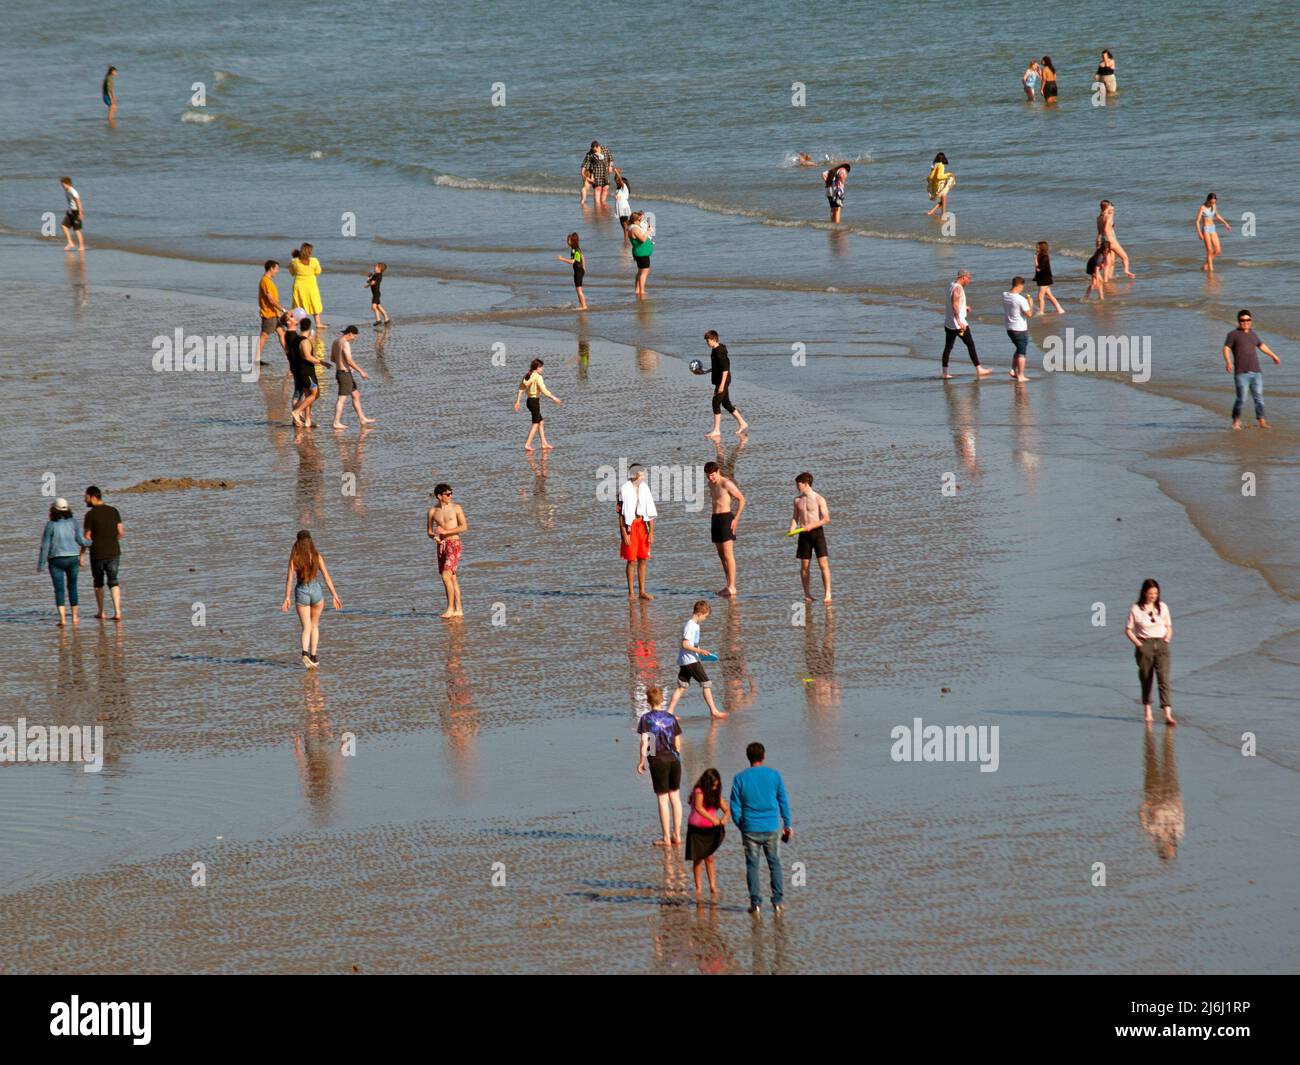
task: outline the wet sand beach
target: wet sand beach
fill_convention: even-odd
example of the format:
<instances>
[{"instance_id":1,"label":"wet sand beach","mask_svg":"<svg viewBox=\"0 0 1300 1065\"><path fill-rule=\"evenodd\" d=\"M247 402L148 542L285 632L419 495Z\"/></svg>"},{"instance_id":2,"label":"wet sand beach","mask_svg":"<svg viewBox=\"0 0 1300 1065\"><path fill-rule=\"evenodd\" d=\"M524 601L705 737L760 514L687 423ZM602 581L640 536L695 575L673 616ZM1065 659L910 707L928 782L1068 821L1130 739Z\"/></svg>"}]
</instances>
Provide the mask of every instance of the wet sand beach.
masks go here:
<instances>
[{"instance_id":1,"label":"wet sand beach","mask_svg":"<svg viewBox=\"0 0 1300 1065\"><path fill-rule=\"evenodd\" d=\"M1115 424L1190 422L1184 405L1103 380L938 382L903 346L879 349L855 412L825 395L835 362L862 369L851 354L739 375L732 395L754 427L747 444L707 442L707 387L673 355L518 319L395 325L378 356L368 327L356 347L375 430L294 432L278 350L258 383L218 374L155 374L146 343L125 354L119 336L221 332L248 312L243 303L112 282L148 267L115 252L90 262L90 295L77 318L57 318L8 383L17 408L40 412L37 425L6 424L6 496L38 499L30 471L54 471L70 498L93 476L123 511L127 622L54 629L46 579L29 573L41 508L4 508L4 564L17 574L2 612L12 703L33 719L106 726L106 767L6 765L0 775L7 820L0 913L48 915L3 956L6 971L549 971L922 972L1293 971L1295 818L1300 748L1290 708L1297 612L1262 571L1230 562L1150 477L1080 448L1100 410ZM647 683L672 684L677 636L693 601L721 585L703 511L686 499L661 501L649 604L628 604L600 468L620 461L689 466L717 458L750 496L737 547L742 597L715 605L704 632L727 721L711 724L695 691L683 701L685 783L715 764L729 784L750 739L762 739L791 790L797 834L785 857L806 867L780 928L744 914L743 861L734 829L719 855L720 905L696 910L682 861L655 853L653 797L634 769L636 715ZM1139 577L1157 566L1175 611L1176 734L1143 730L1123 620ZM794 474L809 467L830 502L836 605L791 624L801 599L787 526ZM305 525L324 551L346 609L324 616L319 672L298 665L296 622L279 611L287 546ZM1000 767L892 762L890 729L913 722L1000 726ZM468 618L448 626L422 514L434 481L450 480L470 522L461 569ZM564 407L545 409L555 452L523 455L527 418L510 410L520 372L537 355ZM57 391L74 350L81 380L112 381L111 403L80 410L81 394ZM233 487L122 495L119 489L159 476L227 480ZM491 312L482 289L447 286L444 314ZM212 265L196 278L209 293L235 287L236 270ZM36 296L15 281L0 303L12 315ZM1242 731L1259 733L1259 757L1241 756ZM194 861L206 863L207 887L190 886ZM1107 864L1108 886L1091 886L1094 862ZM1107 627L1090 624L1096 601L1108 605ZM345 732L357 737L355 757L338 754Z\"/></svg>"}]
</instances>

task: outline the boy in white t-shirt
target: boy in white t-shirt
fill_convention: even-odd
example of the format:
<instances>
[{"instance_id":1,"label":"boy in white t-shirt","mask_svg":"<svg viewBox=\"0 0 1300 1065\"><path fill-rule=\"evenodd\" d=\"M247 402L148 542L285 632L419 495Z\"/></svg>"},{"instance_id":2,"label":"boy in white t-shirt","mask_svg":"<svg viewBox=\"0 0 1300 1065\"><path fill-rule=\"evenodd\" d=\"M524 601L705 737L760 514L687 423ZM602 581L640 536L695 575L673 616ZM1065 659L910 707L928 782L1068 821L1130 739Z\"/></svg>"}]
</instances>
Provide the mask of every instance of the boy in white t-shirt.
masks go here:
<instances>
[{"instance_id":1,"label":"boy in white t-shirt","mask_svg":"<svg viewBox=\"0 0 1300 1065\"><path fill-rule=\"evenodd\" d=\"M1029 379L1024 373L1029 339L1027 319L1033 315L1033 303L1023 295L1026 280L1019 275L1012 279L1011 289L1002 294L1006 331L1014 346L1013 362L1010 375L1014 381L1023 382Z\"/></svg>"},{"instance_id":2,"label":"boy in white t-shirt","mask_svg":"<svg viewBox=\"0 0 1300 1065\"><path fill-rule=\"evenodd\" d=\"M711 611L707 601L701 600L694 604L692 615L684 627L677 658L679 669L677 684L668 707L668 713L675 713L675 707L693 679L700 684L705 701L713 718L721 719L729 716L717 708L711 692L711 682L699 659L710 654L699 645L701 622L707 618Z\"/></svg>"},{"instance_id":3,"label":"boy in white t-shirt","mask_svg":"<svg viewBox=\"0 0 1300 1065\"><path fill-rule=\"evenodd\" d=\"M71 178L65 176L60 179L67 203L67 208L61 227L66 239L65 251L74 250L72 234L76 232L78 251L84 252L83 222L84 218L84 204L77 190L73 187Z\"/></svg>"}]
</instances>

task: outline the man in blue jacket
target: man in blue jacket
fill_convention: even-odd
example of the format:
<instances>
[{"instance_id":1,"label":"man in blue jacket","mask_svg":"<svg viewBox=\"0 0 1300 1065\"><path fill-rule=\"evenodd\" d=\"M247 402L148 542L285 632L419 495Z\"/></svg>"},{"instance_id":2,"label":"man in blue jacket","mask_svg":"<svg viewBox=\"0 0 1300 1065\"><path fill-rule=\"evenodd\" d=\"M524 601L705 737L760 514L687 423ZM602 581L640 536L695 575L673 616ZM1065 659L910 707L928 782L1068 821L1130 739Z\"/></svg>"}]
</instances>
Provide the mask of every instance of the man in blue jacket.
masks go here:
<instances>
[{"instance_id":1,"label":"man in blue jacket","mask_svg":"<svg viewBox=\"0 0 1300 1065\"><path fill-rule=\"evenodd\" d=\"M746 754L751 767L735 776L730 795L731 817L741 833L745 853L747 878L750 901L749 914L761 916L759 853L765 855L769 870L772 903L775 915L783 913L783 872L780 857L780 842L789 841L793 834L790 809L782 778L778 772L764 765L765 749L761 743L755 742L747 745Z\"/></svg>"}]
</instances>

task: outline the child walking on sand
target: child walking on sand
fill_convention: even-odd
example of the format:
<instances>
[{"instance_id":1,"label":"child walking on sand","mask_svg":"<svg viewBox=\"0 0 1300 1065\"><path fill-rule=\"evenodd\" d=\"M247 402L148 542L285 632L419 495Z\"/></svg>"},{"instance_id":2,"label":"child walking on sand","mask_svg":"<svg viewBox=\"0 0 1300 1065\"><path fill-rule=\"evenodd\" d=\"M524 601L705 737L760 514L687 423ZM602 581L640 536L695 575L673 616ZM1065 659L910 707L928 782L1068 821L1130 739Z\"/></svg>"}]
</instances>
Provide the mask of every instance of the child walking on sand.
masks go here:
<instances>
[{"instance_id":1,"label":"child walking on sand","mask_svg":"<svg viewBox=\"0 0 1300 1065\"><path fill-rule=\"evenodd\" d=\"M616 212L622 229L625 244L629 243L629 227L631 214L630 201L630 184L624 177L620 169L615 168L613 172L615 181Z\"/></svg>"},{"instance_id":2,"label":"child walking on sand","mask_svg":"<svg viewBox=\"0 0 1300 1065\"><path fill-rule=\"evenodd\" d=\"M368 380L368 374L356 364L352 357L351 340L359 334L357 325L348 325L333 343L331 350L331 360L334 364L338 391L332 428L337 429L346 429L342 416L345 404L350 400L362 427L374 424L375 419L364 416L361 404L361 394L352 372L359 373L363 380Z\"/></svg>"},{"instance_id":3,"label":"child walking on sand","mask_svg":"<svg viewBox=\"0 0 1300 1065\"><path fill-rule=\"evenodd\" d=\"M427 535L435 541L438 568L447 598L447 610L439 616L445 619L464 616L457 573L458 564L462 549L461 534L469 530L462 508L452 501L453 489L447 483L439 483L433 491L437 504L427 511Z\"/></svg>"},{"instance_id":4,"label":"child walking on sand","mask_svg":"<svg viewBox=\"0 0 1300 1065\"><path fill-rule=\"evenodd\" d=\"M525 374L520 384L514 406L514 411L519 412L521 402L527 394L527 408L530 412L532 423L524 448L527 452L533 451L532 441L535 435L540 435L542 450L550 450L554 447L547 442L544 429L544 420L540 411L540 399L543 395L560 405L562 401L547 389L541 373L544 363L539 357L531 362L529 371Z\"/></svg>"},{"instance_id":5,"label":"child walking on sand","mask_svg":"<svg viewBox=\"0 0 1300 1065\"><path fill-rule=\"evenodd\" d=\"M1045 308L1045 300L1050 300L1057 312L1063 314L1063 309L1052 292L1051 286L1054 282L1051 265L1049 245L1047 241L1038 241L1036 247L1034 262L1034 281L1037 286L1038 313L1043 315Z\"/></svg>"},{"instance_id":6,"label":"child walking on sand","mask_svg":"<svg viewBox=\"0 0 1300 1065\"><path fill-rule=\"evenodd\" d=\"M585 274L585 259L579 247L580 238L578 232L571 232L567 238L567 244L570 251L570 257L556 256L557 260L571 265L573 270L573 282L578 300L578 306L581 311L587 309L587 305L582 287Z\"/></svg>"},{"instance_id":7,"label":"child walking on sand","mask_svg":"<svg viewBox=\"0 0 1300 1065\"><path fill-rule=\"evenodd\" d=\"M653 845L667 848L680 843L682 815L680 793L681 767L681 726L675 715L662 709L662 690L656 686L646 689L646 699L650 709L638 720L637 731L639 736L637 774L644 774L648 764L659 815L661 837Z\"/></svg>"},{"instance_id":8,"label":"child walking on sand","mask_svg":"<svg viewBox=\"0 0 1300 1065\"><path fill-rule=\"evenodd\" d=\"M699 660L710 653L699 646L701 622L709 616L711 609L706 601L701 600L694 603L692 616L684 626L678 657L679 670L676 688L670 701L668 713L673 714L678 701L694 679L701 687L705 701L713 718L721 719L729 716L717 708L711 690L711 681Z\"/></svg>"},{"instance_id":9,"label":"child walking on sand","mask_svg":"<svg viewBox=\"0 0 1300 1065\"><path fill-rule=\"evenodd\" d=\"M365 286L371 289L371 305L375 318L375 326L389 323L388 313L382 305L381 296L381 287L383 276L386 271L386 263L376 262L372 273L368 275Z\"/></svg>"},{"instance_id":10,"label":"child walking on sand","mask_svg":"<svg viewBox=\"0 0 1300 1065\"><path fill-rule=\"evenodd\" d=\"M692 861L695 891L697 895L702 893L701 866L707 872L710 894L717 895L713 855L725 839L725 825L729 812L727 804L722 797L722 779L716 768L709 768L702 774L691 793L684 858Z\"/></svg>"}]
</instances>

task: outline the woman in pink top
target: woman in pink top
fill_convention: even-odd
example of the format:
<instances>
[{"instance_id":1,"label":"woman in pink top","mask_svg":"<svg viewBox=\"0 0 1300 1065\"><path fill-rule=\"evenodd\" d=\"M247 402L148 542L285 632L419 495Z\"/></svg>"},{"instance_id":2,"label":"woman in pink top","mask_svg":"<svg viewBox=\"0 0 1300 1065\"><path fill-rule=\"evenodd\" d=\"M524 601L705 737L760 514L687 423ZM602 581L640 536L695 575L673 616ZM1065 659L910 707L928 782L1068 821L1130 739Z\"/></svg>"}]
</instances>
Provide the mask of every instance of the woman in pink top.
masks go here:
<instances>
[{"instance_id":1,"label":"woman in pink top","mask_svg":"<svg viewBox=\"0 0 1300 1065\"><path fill-rule=\"evenodd\" d=\"M1169 646L1172 633L1172 623L1168 606L1160 600L1160 586L1153 578L1143 582L1137 601L1129 613L1124 634L1134 645L1146 722L1153 722L1150 698L1153 674L1158 677L1160 703L1168 726L1176 725L1171 709L1170 682L1170 655Z\"/></svg>"},{"instance_id":2,"label":"woman in pink top","mask_svg":"<svg viewBox=\"0 0 1300 1065\"><path fill-rule=\"evenodd\" d=\"M724 824L728 817L728 807L722 796L722 779L716 768L709 768L701 775L691 794L685 849L685 857L692 861L696 895L702 892L701 865L707 869L710 893L717 895L713 856L725 837Z\"/></svg>"}]
</instances>

